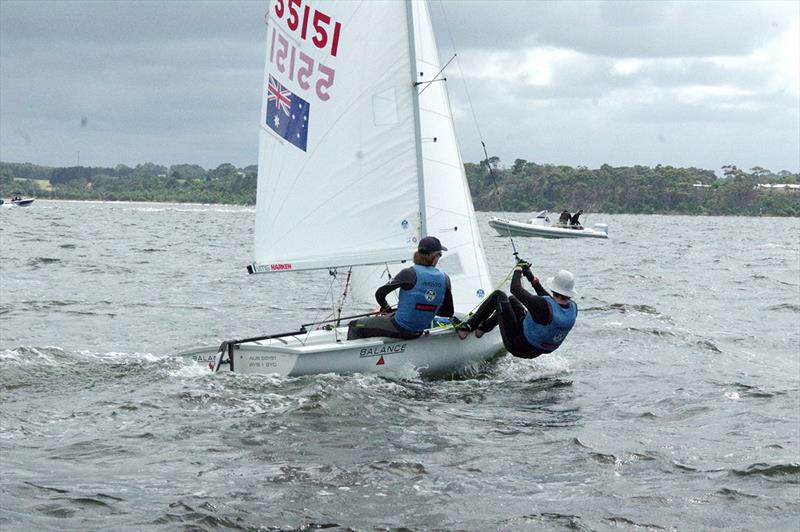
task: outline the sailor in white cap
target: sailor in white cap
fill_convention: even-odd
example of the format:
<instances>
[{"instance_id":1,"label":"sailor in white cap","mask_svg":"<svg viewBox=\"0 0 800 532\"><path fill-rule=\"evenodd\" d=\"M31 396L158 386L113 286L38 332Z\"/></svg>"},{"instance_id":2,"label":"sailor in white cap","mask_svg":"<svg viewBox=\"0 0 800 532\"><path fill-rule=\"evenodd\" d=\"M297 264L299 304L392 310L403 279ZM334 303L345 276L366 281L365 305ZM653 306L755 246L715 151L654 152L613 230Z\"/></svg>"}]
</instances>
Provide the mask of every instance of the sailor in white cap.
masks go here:
<instances>
[{"instance_id":1,"label":"sailor in white cap","mask_svg":"<svg viewBox=\"0 0 800 532\"><path fill-rule=\"evenodd\" d=\"M573 299L576 295L574 275L566 270L561 270L555 276L548 279L547 284L553 294L548 292L531 272L529 263L521 260L513 272L510 291L512 295L508 296L500 290L492 292L469 319L457 328L457 334L464 340L473 330L477 339L499 324L505 348L512 355L522 358L534 358L542 354L550 353L560 346L574 325L577 317L577 306ZM532 294L522 287L520 278L524 275L530 281L537 295Z\"/></svg>"}]
</instances>

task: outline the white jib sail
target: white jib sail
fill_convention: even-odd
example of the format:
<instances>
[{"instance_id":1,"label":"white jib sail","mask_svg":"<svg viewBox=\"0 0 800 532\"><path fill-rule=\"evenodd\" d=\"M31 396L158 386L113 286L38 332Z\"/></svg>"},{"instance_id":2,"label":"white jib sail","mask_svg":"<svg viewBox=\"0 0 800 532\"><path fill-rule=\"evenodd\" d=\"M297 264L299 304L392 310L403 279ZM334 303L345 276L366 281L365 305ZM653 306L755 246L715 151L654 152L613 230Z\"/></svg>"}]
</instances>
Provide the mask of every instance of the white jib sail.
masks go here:
<instances>
[{"instance_id":1,"label":"white jib sail","mask_svg":"<svg viewBox=\"0 0 800 532\"><path fill-rule=\"evenodd\" d=\"M413 2L416 45L416 60L420 94L419 98L423 161L425 180L425 207L428 233L437 236L448 249L439 263L439 268L448 273L452 281L455 309L461 312L472 310L493 288L476 217L458 145L445 81L441 80L430 83L442 68L431 21L426 2ZM442 73L440 79L447 75Z\"/></svg>"},{"instance_id":2,"label":"white jib sail","mask_svg":"<svg viewBox=\"0 0 800 532\"><path fill-rule=\"evenodd\" d=\"M441 80L430 83L442 68L427 4L423 1L413 1L413 16L417 73L419 99L425 197L425 214L428 234L438 237L448 249L439 263L439 268L448 273L452 282L455 309L459 312L467 312L474 309L493 288L476 217L458 146L445 82ZM353 274L352 298L362 303L375 301L373 295L376 288L388 280L387 266L358 268ZM395 266L389 269L395 274L402 266Z\"/></svg>"},{"instance_id":3,"label":"white jib sail","mask_svg":"<svg viewBox=\"0 0 800 532\"><path fill-rule=\"evenodd\" d=\"M263 85L255 239L255 271L282 271L382 263L410 258L420 232L419 177L406 5L402 2L339 2L274 0L267 13L266 65Z\"/></svg>"}]
</instances>

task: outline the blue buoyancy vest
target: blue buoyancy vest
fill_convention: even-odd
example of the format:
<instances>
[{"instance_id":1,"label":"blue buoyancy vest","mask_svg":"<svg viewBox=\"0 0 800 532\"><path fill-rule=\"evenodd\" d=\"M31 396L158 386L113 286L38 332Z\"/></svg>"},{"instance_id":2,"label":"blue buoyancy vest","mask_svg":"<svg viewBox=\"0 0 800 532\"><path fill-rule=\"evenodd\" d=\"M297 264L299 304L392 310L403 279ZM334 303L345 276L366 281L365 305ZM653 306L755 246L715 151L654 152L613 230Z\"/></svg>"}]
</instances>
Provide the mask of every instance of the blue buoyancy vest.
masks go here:
<instances>
[{"instance_id":1,"label":"blue buoyancy vest","mask_svg":"<svg viewBox=\"0 0 800 532\"><path fill-rule=\"evenodd\" d=\"M446 288L446 277L444 273L431 266L413 265L416 276L416 284L409 290L400 289L398 306L394 318L397 325L409 331L420 332L430 327L431 322L444 301Z\"/></svg>"},{"instance_id":2,"label":"blue buoyancy vest","mask_svg":"<svg viewBox=\"0 0 800 532\"><path fill-rule=\"evenodd\" d=\"M550 353L559 347L575 323L577 315L577 305L571 300L567 308L561 307L552 297L544 296L551 310L552 319L549 324L543 325L536 322L529 312L523 320L523 332L526 339L533 348L542 353Z\"/></svg>"}]
</instances>

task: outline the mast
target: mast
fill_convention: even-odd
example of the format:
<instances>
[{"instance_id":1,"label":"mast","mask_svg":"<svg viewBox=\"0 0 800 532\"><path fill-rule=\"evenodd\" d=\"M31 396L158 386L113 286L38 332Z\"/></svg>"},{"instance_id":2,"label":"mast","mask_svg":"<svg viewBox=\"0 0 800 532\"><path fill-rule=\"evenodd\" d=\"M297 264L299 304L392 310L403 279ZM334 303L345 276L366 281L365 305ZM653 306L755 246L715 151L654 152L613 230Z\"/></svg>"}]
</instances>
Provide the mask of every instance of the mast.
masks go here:
<instances>
[{"instance_id":1,"label":"mast","mask_svg":"<svg viewBox=\"0 0 800 532\"><path fill-rule=\"evenodd\" d=\"M419 96L417 89L418 83L417 79L418 77L416 57L416 49L412 0L406 0L407 25L409 42L409 49L411 73L412 87L412 100L414 117L415 143L419 197L420 234L420 238L427 236L427 230L425 192L425 188L422 153Z\"/></svg>"}]
</instances>

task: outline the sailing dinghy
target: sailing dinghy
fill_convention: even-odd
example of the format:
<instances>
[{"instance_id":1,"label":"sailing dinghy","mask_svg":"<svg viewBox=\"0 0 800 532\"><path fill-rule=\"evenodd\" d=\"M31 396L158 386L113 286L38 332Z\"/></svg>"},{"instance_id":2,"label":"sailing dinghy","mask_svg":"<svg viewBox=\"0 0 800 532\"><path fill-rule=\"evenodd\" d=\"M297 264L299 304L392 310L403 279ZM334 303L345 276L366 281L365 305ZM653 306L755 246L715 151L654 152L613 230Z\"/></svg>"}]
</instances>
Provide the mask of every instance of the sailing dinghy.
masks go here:
<instances>
[{"instance_id":1,"label":"sailing dinghy","mask_svg":"<svg viewBox=\"0 0 800 532\"><path fill-rule=\"evenodd\" d=\"M457 144L450 107L427 4L422 1L389 2L279 1L272 2L265 17L267 24L266 62L262 98L255 233L255 262L247 268L251 274L289 275L303 270L346 271L353 286L371 295L380 284L380 273L393 274L408 265L420 238L429 234L439 237L449 249L437 266L450 275L456 313L467 314L493 289L479 229ZM221 346L204 346L178 353L217 370L292 376L324 373L389 372L410 369L421 375L457 374L471 371L503 349L498 331L460 341L451 325L438 323L417 339L374 338L347 340L347 323L329 323L322 329L319 322L305 324L295 331L223 342Z\"/></svg>"}]
</instances>

